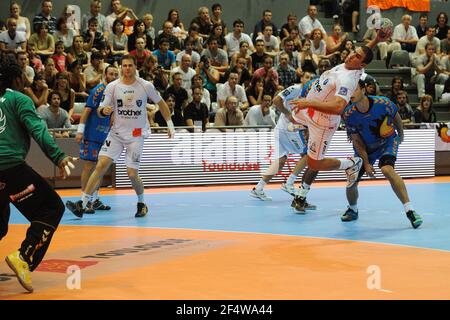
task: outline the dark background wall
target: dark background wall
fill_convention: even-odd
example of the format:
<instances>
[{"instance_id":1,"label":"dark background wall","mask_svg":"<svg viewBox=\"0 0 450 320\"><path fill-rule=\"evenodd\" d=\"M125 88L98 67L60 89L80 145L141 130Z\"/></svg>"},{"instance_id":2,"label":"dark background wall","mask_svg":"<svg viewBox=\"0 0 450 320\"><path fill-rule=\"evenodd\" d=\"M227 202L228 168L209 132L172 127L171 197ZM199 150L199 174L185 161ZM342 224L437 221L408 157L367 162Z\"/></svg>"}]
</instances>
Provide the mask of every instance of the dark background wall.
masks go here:
<instances>
[{"instance_id":1,"label":"dark background wall","mask_svg":"<svg viewBox=\"0 0 450 320\"><path fill-rule=\"evenodd\" d=\"M157 30L161 29L161 25L167 17L168 11L173 8L178 9L186 29L190 22L197 14L197 9L201 6L206 6L211 9L211 5L217 2L221 3L223 8L223 17L230 30L234 20L239 18L246 22L246 32L251 33L256 22L261 19L263 9L270 9L273 13L273 20L278 27L285 23L287 15L291 12L297 15L300 20L306 13L307 6L310 2L307 0L294 1L290 0L193 0L184 1L178 0L122 0L122 4L133 9L138 16L142 17L144 13L152 13L154 17L154 25ZM66 4L77 4L81 9L82 13L89 11L90 0L53 0L53 12L56 17L60 16ZM40 12L40 6L41 0L17 0L18 3L22 5L22 13L31 19L36 13ZM430 18L435 24L435 18L440 11L450 13L450 3L444 3L439 0L431 0L431 7ZM404 14L405 9L399 8L394 9L382 12L383 16L390 18L395 24L399 23L400 17ZM9 14L9 0L1 0L0 19L5 20ZM365 30L365 22L368 15L365 12L366 0L361 0L361 13L360 24L362 29ZM110 0L102 0L102 13L106 15L110 13ZM413 13L413 24L417 24L419 13Z\"/></svg>"}]
</instances>

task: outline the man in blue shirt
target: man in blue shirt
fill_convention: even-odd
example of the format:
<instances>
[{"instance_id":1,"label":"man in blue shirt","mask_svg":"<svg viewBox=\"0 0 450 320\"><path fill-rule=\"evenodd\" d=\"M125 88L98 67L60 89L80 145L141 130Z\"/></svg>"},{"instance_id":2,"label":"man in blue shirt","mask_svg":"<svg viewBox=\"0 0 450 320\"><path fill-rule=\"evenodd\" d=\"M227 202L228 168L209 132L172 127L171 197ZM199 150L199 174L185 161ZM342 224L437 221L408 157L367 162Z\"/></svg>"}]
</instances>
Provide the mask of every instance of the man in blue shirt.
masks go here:
<instances>
[{"instance_id":1,"label":"man in blue shirt","mask_svg":"<svg viewBox=\"0 0 450 320\"><path fill-rule=\"evenodd\" d=\"M376 160L380 160L378 165L383 174L389 181L395 193L403 205L407 216L414 228L418 228L422 223L422 218L415 212L413 207L410 202L404 181L396 172L394 168L399 146L403 141L404 138L402 120L398 112L398 107L390 100L386 97L382 96L365 96L364 82L360 80L359 85L352 97L352 101L345 109L342 115L342 118L346 126L348 135L353 144L355 154L363 160L363 165L360 170L356 183L346 189L346 193L349 204L347 211L341 217L341 221L350 221L358 219L357 203L358 195L357 185L364 173L367 173L369 177L374 177L375 172L373 165Z\"/></svg>"}]
</instances>

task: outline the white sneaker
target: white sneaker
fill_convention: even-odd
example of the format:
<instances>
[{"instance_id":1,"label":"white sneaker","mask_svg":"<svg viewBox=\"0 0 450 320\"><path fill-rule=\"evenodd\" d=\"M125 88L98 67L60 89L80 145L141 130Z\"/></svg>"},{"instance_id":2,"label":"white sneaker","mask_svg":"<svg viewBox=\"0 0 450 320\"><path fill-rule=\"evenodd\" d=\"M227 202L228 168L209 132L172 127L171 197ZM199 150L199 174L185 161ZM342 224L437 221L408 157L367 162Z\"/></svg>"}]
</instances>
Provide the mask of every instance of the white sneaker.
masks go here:
<instances>
[{"instance_id":1,"label":"white sneaker","mask_svg":"<svg viewBox=\"0 0 450 320\"><path fill-rule=\"evenodd\" d=\"M296 194L296 190L294 186L295 185L289 185L285 183L284 182L281 186L281 190L282 190L291 195L291 196L295 196Z\"/></svg>"},{"instance_id":2,"label":"white sneaker","mask_svg":"<svg viewBox=\"0 0 450 320\"><path fill-rule=\"evenodd\" d=\"M353 166L352 166L345 170L347 177L347 188L349 188L353 186L356 182L361 168L363 163L362 159L358 157L352 157L348 159L354 162Z\"/></svg>"},{"instance_id":3,"label":"white sneaker","mask_svg":"<svg viewBox=\"0 0 450 320\"><path fill-rule=\"evenodd\" d=\"M256 190L256 188L252 188L254 189L250 192L250 196L257 198L263 201L271 201L272 199L272 198L266 195L264 191L265 190Z\"/></svg>"}]
</instances>

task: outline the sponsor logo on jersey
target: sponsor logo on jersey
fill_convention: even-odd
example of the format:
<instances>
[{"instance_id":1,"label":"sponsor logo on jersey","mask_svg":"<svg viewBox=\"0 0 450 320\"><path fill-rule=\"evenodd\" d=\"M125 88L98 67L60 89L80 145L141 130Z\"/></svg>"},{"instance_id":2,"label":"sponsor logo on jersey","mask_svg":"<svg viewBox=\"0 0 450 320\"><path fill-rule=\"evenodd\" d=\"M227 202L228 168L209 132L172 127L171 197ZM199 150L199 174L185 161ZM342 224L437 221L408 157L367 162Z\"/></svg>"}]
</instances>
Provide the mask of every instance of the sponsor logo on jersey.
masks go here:
<instances>
[{"instance_id":1,"label":"sponsor logo on jersey","mask_svg":"<svg viewBox=\"0 0 450 320\"><path fill-rule=\"evenodd\" d=\"M142 111L140 110L135 111L133 110L127 109L129 110L119 110L117 111L118 115L123 116L133 116L137 117L141 115L142 113Z\"/></svg>"},{"instance_id":2,"label":"sponsor logo on jersey","mask_svg":"<svg viewBox=\"0 0 450 320\"><path fill-rule=\"evenodd\" d=\"M329 81L329 79L325 79L323 83L323 85L327 85L327 84Z\"/></svg>"},{"instance_id":3,"label":"sponsor logo on jersey","mask_svg":"<svg viewBox=\"0 0 450 320\"><path fill-rule=\"evenodd\" d=\"M142 100L137 100L136 103L139 108L142 107L142 103L143 105Z\"/></svg>"},{"instance_id":4,"label":"sponsor logo on jersey","mask_svg":"<svg viewBox=\"0 0 450 320\"><path fill-rule=\"evenodd\" d=\"M348 89L345 87L341 87L338 93L340 95L347 96L348 92Z\"/></svg>"},{"instance_id":5,"label":"sponsor logo on jersey","mask_svg":"<svg viewBox=\"0 0 450 320\"><path fill-rule=\"evenodd\" d=\"M117 102L117 107L119 108L123 107L123 100L122 99L118 99Z\"/></svg>"}]
</instances>

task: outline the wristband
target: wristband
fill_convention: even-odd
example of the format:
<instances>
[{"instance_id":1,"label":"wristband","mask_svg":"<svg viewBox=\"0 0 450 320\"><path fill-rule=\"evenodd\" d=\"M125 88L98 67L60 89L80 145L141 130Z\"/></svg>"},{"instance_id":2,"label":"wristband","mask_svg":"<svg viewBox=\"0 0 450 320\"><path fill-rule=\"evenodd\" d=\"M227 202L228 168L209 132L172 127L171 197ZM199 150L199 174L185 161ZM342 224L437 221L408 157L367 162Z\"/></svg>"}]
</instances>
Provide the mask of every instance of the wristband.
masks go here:
<instances>
[{"instance_id":1,"label":"wristband","mask_svg":"<svg viewBox=\"0 0 450 320\"><path fill-rule=\"evenodd\" d=\"M80 123L77 128L77 133L79 133L83 134L85 130L85 124L82 124Z\"/></svg>"},{"instance_id":2,"label":"wristband","mask_svg":"<svg viewBox=\"0 0 450 320\"><path fill-rule=\"evenodd\" d=\"M165 121L167 122L167 126L170 130L174 131L174 125L172 120L168 120L170 121Z\"/></svg>"}]
</instances>

